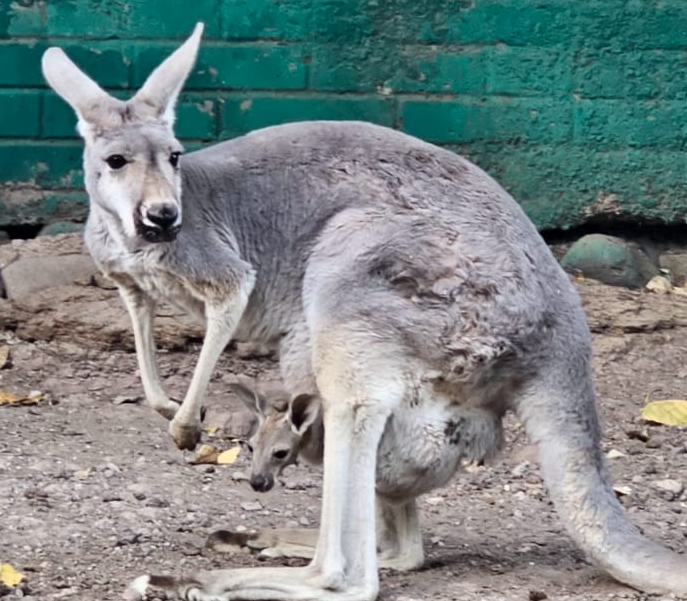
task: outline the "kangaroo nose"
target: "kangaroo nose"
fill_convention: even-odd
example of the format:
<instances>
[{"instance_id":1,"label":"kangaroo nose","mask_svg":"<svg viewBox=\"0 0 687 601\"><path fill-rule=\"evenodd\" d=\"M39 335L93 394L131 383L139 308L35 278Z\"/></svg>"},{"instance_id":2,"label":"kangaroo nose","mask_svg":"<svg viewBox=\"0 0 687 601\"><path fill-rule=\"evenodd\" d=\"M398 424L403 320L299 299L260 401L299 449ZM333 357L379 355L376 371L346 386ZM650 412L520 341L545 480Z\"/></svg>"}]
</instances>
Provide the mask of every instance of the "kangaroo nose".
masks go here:
<instances>
[{"instance_id":1,"label":"kangaroo nose","mask_svg":"<svg viewBox=\"0 0 687 601\"><path fill-rule=\"evenodd\" d=\"M167 229L174 225L178 217L178 211L174 205L163 203L165 204L157 204L151 207L146 210L146 216L149 221L163 229Z\"/></svg>"},{"instance_id":2,"label":"kangaroo nose","mask_svg":"<svg viewBox=\"0 0 687 601\"><path fill-rule=\"evenodd\" d=\"M259 474L251 477L250 484L253 489L258 492L264 492L268 491L272 488L274 484L274 480L271 474L263 475L264 474Z\"/></svg>"}]
</instances>

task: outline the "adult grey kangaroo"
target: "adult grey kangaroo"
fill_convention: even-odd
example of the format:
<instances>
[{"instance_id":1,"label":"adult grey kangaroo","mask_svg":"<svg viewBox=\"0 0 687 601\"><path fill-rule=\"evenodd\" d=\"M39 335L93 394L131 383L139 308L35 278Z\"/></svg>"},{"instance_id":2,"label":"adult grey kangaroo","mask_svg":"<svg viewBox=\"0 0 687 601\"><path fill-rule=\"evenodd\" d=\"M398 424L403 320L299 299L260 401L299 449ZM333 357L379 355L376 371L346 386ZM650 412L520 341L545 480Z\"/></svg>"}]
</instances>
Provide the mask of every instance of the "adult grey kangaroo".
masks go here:
<instances>
[{"instance_id":1,"label":"adult grey kangaroo","mask_svg":"<svg viewBox=\"0 0 687 601\"><path fill-rule=\"evenodd\" d=\"M179 449L193 449L199 438L201 401L217 357L231 338L278 344L283 381L291 393L315 393L322 401L325 428L324 471L321 523L314 560L305 568L228 569L177 580L142 575L129 586L127 597L143 599L157 587L168 588L187 600L269 599L372 600L378 592L374 497L393 499L401 527L415 519L415 497L448 481L456 467L453 447L472 426L469 415L491 414L496 425L507 410L514 410L539 450L543 476L564 524L578 545L599 565L620 581L642 590L687 594L687 559L648 540L630 523L612 491L599 446L600 433L590 372L590 337L577 294L531 223L510 196L483 171L457 155L392 130L361 122L304 122L268 128L184 156L172 130L175 99L195 61L202 31L200 23L190 38L152 73L140 91L126 102L109 96L55 47L45 51L42 70L51 86L75 109L85 145L84 170L90 205L85 241L98 266L116 282L131 315L144 391L152 407L171 420L169 429ZM151 325L154 303L164 297L205 318L206 336L187 394L179 407L165 395L156 370ZM378 457L379 444L393 451ZM495 427L484 434L496 442Z\"/></svg>"}]
</instances>

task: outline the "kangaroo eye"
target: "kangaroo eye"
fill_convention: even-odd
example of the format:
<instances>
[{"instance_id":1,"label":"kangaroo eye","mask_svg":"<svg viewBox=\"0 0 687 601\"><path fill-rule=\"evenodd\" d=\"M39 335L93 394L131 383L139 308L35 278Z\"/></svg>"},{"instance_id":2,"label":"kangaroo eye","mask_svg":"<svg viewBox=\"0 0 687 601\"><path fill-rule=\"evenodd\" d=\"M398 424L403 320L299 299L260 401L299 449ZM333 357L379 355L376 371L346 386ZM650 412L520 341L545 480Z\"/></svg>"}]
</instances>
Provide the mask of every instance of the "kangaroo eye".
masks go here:
<instances>
[{"instance_id":1,"label":"kangaroo eye","mask_svg":"<svg viewBox=\"0 0 687 601\"><path fill-rule=\"evenodd\" d=\"M115 170L120 169L125 166L128 162L124 156L117 154L107 157L105 160L109 167Z\"/></svg>"},{"instance_id":2,"label":"kangaroo eye","mask_svg":"<svg viewBox=\"0 0 687 601\"><path fill-rule=\"evenodd\" d=\"M178 165L179 159L181 154L180 152L174 152L170 154L169 158L169 162L175 169Z\"/></svg>"},{"instance_id":3,"label":"kangaroo eye","mask_svg":"<svg viewBox=\"0 0 687 601\"><path fill-rule=\"evenodd\" d=\"M273 453L273 457L276 459L281 460L285 459L288 455L288 451L286 450L278 450Z\"/></svg>"}]
</instances>

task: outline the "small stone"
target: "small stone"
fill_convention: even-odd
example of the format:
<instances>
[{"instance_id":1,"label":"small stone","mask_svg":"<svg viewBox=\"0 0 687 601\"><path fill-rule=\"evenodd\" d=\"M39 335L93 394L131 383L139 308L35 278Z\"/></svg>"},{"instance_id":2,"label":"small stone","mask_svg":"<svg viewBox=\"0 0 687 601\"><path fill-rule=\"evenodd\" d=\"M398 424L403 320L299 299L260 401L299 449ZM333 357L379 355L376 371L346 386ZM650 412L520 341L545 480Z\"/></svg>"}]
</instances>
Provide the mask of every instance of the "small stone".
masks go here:
<instances>
[{"instance_id":1,"label":"small stone","mask_svg":"<svg viewBox=\"0 0 687 601\"><path fill-rule=\"evenodd\" d=\"M684 484L678 480L672 479L664 479L653 482L653 485L657 488L667 491L675 495L679 495L683 492L684 488Z\"/></svg>"},{"instance_id":2,"label":"small stone","mask_svg":"<svg viewBox=\"0 0 687 601\"><path fill-rule=\"evenodd\" d=\"M511 474L516 477L522 477L529 469L530 465L530 461L523 461L516 466L511 470Z\"/></svg>"},{"instance_id":3,"label":"small stone","mask_svg":"<svg viewBox=\"0 0 687 601\"><path fill-rule=\"evenodd\" d=\"M300 525L305 526L305 527L309 526L311 522L310 521L307 517L303 516L301 517L300 517L298 521Z\"/></svg>"},{"instance_id":4,"label":"small stone","mask_svg":"<svg viewBox=\"0 0 687 601\"><path fill-rule=\"evenodd\" d=\"M240 506L243 510L248 511L258 511L262 509L264 509L263 508L262 504L258 501L249 501L247 502L241 503Z\"/></svg>"},{"instance_id":5,"label":"small stone","mask_svg":"<svg viewBox=\"0 0 687 601\"><path fill-rule=\"evenodd\" d=\"M625 456L625 454L615 449L612 449L607 452L606 457L609 459L613 459L620 458Z\"/></svg>"},{"instance_id":6,"label":"small stone","mask_svg":"<svg viewBox=\"0 0 687 601\"><path fill-rule=\"evenodd\" d=\"M167 500L156 497L152 497L146 500L145 505L149 507L155 507L160 508L169 507L170 504Z\"/></svg>"},{"instance_id":7,"label":"small stone","mask_svg":"<svg viewBox=\"0 0 687 601\"><path fill-rule=\"evenodd\" d=\"M545 592L541 591L531 590L533 591L529 591L529 601L542 601L548 598L547 594Z\"/></svg>"}]
</instances>

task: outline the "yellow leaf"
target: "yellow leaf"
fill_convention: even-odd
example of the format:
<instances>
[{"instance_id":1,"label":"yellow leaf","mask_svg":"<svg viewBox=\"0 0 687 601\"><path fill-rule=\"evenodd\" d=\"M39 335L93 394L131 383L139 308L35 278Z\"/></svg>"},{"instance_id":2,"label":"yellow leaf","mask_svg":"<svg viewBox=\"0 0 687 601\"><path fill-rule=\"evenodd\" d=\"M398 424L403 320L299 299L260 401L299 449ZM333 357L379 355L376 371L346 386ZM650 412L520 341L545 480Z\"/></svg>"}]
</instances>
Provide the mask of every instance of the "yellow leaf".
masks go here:
<instances>
[{"instance_id":1,"label":"yellow leaf","mask_svg":"<svg viewBox=\"0 0 687 601\"><path fill-rule=\"evenodd\" d=\"M221 465L233 464L236 460L240 453L240 448L238 445L219 454L217 458L217 463Z\"/></svg>"},{"instance_id":2,"label":"yellow leaf","mask_svg":"<svg viewBox=\"0 0 687 601\"><path fill-rule=\"evenodd\" d=\"M663 293L671 291L672 287L669 280L665 276L657 275L650 279L645 288L649 291L657 293Z\"/></svg>"},{"instance_id":3,"label":"yellow leaf","mask_svg":"<svg viewBox=\"0 0 687 601\"><path fill-rule=\"evenodd\" d=\"M208 426L202 429L208 434L208 435L213 436L218 432L219 428L218 426Z\"/></svg>"},{"instance_id":4,"label":"yellow leaf","mask_svg":"<svg viewBox=\"0 0 687 601\"><path fill-rule=\"evenodd\" d=\"M24 575L14 569L12 565L5 563L0 563L0 582L6 586L10 587L14 587L18 584L25 578Z\"/></svg>"},{"instance_id":5,"label":"yellow leaf","mask_svg":"<svg viewBox=\"0 0 687 601\"><path fill-rule=\"evenodd\" d=\"M218 448L212 445L204 444L201 445L196 453L196 456L189 463L196 464L216 464L220 452Z\"/></svg>"},{"instance_id":6,"label":"yellow leaf","mask_svg":"<svg viewBox=\"0 0 687 601\"><path fill-rule=\"evenodd\" d=\"M13 406L33 405L39 403L42 399L42 394L38 391L33 391L27 396L22 397L5 390L0 390L0 406L4 405Z\"/></svg>"},{"instance_id":7,"label":"yellow leaf","mask_svg":"<svg viewBox=\"0 0 687 601\"><path fill-rule=\"evenodd\" d=\"M672 400L662 400L652 401L648 403L642 408L641 413L642 418L649 421L665 425L678 426L687 426L687 400Z\"/></svg>"},{"instance_id":8,"label":"yellow leaf","mask_svg":"<svg viewBox=\"0 0 687 601\"><path fill-rule=\"evenodd\" d=\"M9 405L18 404L21 398L14 394L8 391L4 390L0 390L0 405Z\"/></svg>"}]
</instances>

